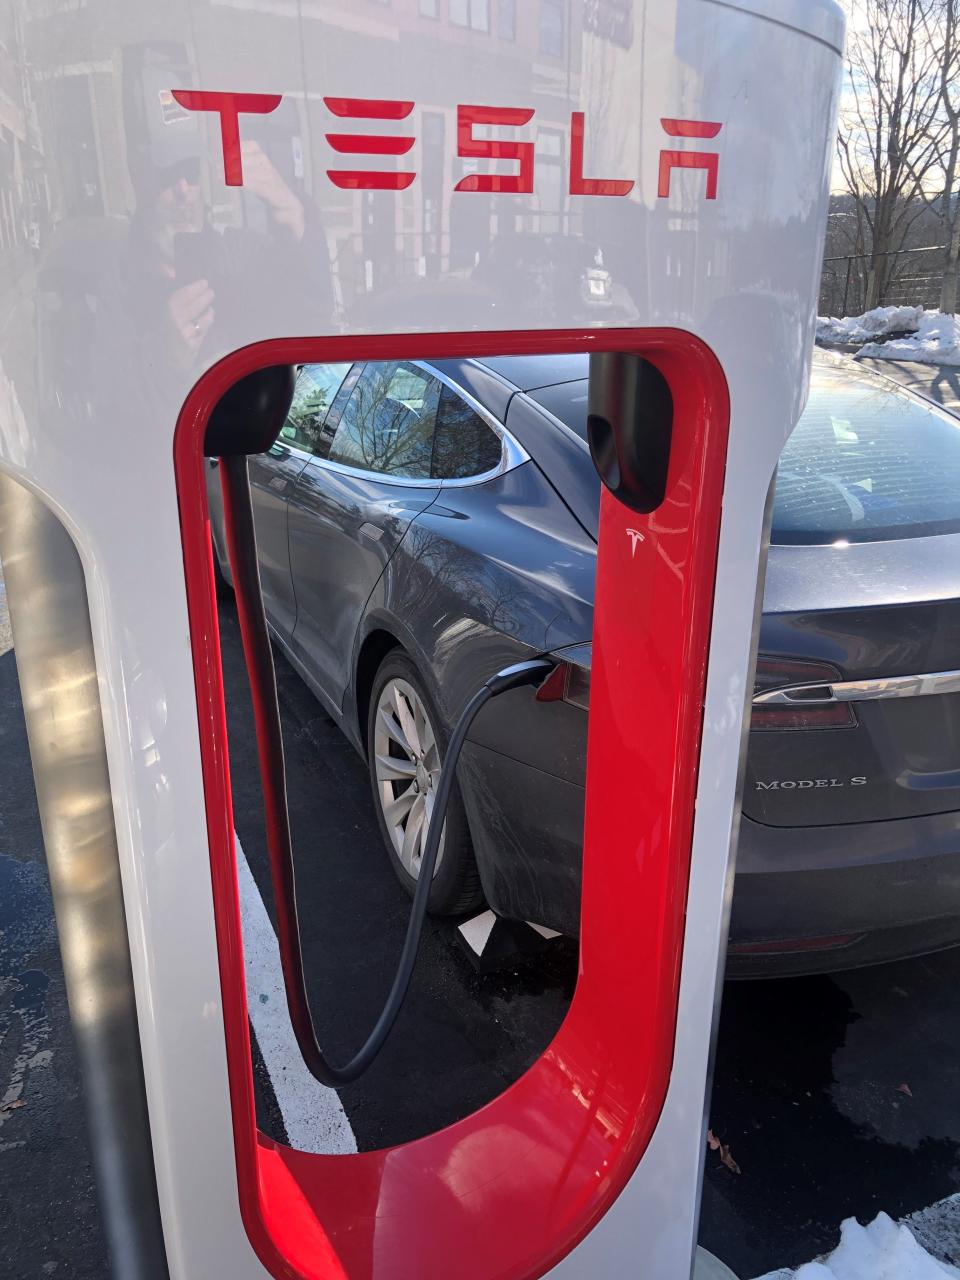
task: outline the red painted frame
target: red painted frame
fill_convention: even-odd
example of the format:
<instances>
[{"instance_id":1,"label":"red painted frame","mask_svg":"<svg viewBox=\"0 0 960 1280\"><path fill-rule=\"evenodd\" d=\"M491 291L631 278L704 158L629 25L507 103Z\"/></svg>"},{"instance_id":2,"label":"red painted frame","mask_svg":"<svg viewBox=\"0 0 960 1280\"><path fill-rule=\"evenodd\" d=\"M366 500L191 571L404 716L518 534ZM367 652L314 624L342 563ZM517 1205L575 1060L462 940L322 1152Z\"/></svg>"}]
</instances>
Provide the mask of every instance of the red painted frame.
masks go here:
<instances>
[{"instance_id":1,"label":"red painted frame","mask_svg":"<svg viewBox=\"0 0 960 1280\"><path fill-rule=\"evenodd\" d=\"M240 350L210 369L191 391L177 422L174 450L203 765L203 775L241 1211L250 1240L269 1272L293 1280L527 1280L542 1275L590 1231L625 1185L643 1154L661 1111L671 1069L729 412L727 383L713 352L685 331L592 329L274 340ZM205 423L219 396L242 375L269 364L394 358L413 359L609 350L638 352L656 364L671 385L676 410L666 500L651 516L638 516L604 492L601 507L589 737L580 974L569 1013L544 1055L498 1098L457 1124L403 1146L356 1155L322 1156L287 1149L256 1130L218 631L202 451Z\"/></svg>"}]
</instances>

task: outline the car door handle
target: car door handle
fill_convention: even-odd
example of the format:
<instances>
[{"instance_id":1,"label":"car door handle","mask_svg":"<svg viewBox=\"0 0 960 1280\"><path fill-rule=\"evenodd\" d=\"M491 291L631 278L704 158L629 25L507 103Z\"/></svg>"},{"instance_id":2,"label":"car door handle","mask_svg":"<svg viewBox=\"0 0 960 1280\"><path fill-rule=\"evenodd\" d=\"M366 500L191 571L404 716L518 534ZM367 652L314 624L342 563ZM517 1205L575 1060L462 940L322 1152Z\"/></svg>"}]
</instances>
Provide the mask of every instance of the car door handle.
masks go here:
<instances>
[{"instance_id":1,"label":"car door handle","mask_svg":"<svg viewBox=\"0 0 960 1280\"><path fill-rule=\"evenodd\" d=\"M811 705L838 702L851 702L934 695L960 692L960 670L924 674L822 684L809 684L790 686L758 695L753 700L754 706L776 704Z\"/></svg>"}]
</instances>

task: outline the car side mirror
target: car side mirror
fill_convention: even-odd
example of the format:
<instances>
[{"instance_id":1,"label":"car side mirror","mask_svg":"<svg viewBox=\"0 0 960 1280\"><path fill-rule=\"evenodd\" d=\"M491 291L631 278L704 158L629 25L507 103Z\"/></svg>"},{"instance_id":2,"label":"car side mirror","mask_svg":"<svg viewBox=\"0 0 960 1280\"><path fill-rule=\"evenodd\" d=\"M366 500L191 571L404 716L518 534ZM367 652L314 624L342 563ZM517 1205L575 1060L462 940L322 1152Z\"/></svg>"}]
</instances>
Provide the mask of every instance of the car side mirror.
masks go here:
<instances>
[{"instance_id":1,"label":"car side mirror","mask_svg":"<svg viewBox=\"0 0 960 1280\"><path fill-rule=\"evenodd\" d=\"M284 425L292 403L296 374L295 365L277 365L259 369L239 380L219 400L211 413L204 437L204 454L209 457L222 457L267 452L275 442Z\"/></svg>"}]
</instances>

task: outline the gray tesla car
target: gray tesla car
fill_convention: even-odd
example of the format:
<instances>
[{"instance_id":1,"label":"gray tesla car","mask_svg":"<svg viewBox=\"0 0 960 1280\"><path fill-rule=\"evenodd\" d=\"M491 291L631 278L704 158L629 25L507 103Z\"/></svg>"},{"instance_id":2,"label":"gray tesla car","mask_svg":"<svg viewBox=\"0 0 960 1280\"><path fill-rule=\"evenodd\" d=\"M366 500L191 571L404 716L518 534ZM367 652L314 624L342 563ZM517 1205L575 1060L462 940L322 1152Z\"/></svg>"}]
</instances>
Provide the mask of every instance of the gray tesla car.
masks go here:
<instances>
[{"instance_id":1,"label":"gray tesla car","mask_svg":"<svg viewBox=\"0 0 960 1280\"><path fill-rule=\"evenodd\" d=\"M585 762L599 484L586 444L587 356L309 365L300 370L293 407L276 446L250 464L265 605L276 642L366 760L386 852L407 891L415 885L445 740L459 711L483 679L507 664L549 649L562 663L540 691L515 690L483 709L464 751L432 891L432 910L462 914L486 902L499 913L576 936L578 929ZM729 971L741 975L825 970L923 952L960 940L960 421L888 381L839 358L816 357L808 405L780 460L762 623L731 931ZM218 571L228 580L219 489L211 463L209 494Z\"/></svg>"}]
</instances>

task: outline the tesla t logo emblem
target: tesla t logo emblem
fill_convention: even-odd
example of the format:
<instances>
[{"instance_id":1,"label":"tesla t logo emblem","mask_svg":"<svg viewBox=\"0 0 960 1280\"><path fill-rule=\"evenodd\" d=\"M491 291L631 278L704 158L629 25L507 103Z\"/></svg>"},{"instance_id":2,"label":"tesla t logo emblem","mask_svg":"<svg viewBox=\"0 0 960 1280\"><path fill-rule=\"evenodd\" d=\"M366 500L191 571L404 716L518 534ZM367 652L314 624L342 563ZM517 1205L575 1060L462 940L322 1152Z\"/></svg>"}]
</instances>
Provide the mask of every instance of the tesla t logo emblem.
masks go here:
<instances>
[{"instance_id":1,"label":"tesla t logo emblem","mask_svg":"<svg viewBox=\"0 0 960 1280\"><path fill-rule=\"evenodd\" d=\"M640 531L633 528L629 528L625 531L631 540L631 557L635 557L638 544L645 541L645 535Z\"/></svg>"},{"instance_id":2,"label":"tesla t logo emblem","mask_svg":"<svg viewBox=\"0 0 960 1280\"><path fill-rule=\"evenodd\" d=\"M535 143L530 139L477 138L474 127L522 128L533 120L534 108L461 104L457 105L457 155L464 160L511 161L517 168L505 173L469 173L454 184L455 192L499 194L533 193L535 177ZM243 186L239 115L272 113L280 103L283 95L172 89L174 100L187 111L218 113L220 120L225 184ZM636 186L635 178L585 176L586 113L574 110L570 118L568 192L570 196L626 197ZM335 130L323 134L333 152L353 157L397 157L408 155L417 140L413 134L389 132L343 132ZM716 200L719 165L719 152L681 149L675 146L660 150L657 197L665 200L670 197L671 173L676 169L705 170L705 199ZM343 121L407 122L415 105L413 101L324 96L323 103L332 116ZM407 189L417 177L417 171L335 167L325 170L329 181L341 189L395 191ZM679 140L716 138L723 126L720 122L662 117L659 124L666 136Z\"/></svg>"},{"instance_id":3,"label":"tesla t logo emblem","mask_svg":"<svg viewBox=\"0 0 960 1280\"><path fill-rule=\"evenodd\" d=\"M206 91L173 90L172 95L176 102L187 111L212 112L219 114L220 118L225 185L243 186L240 143L239 114L267 114L275 110L282 100L281 94L230 93Z\"/></svg>"}]
</instances>

